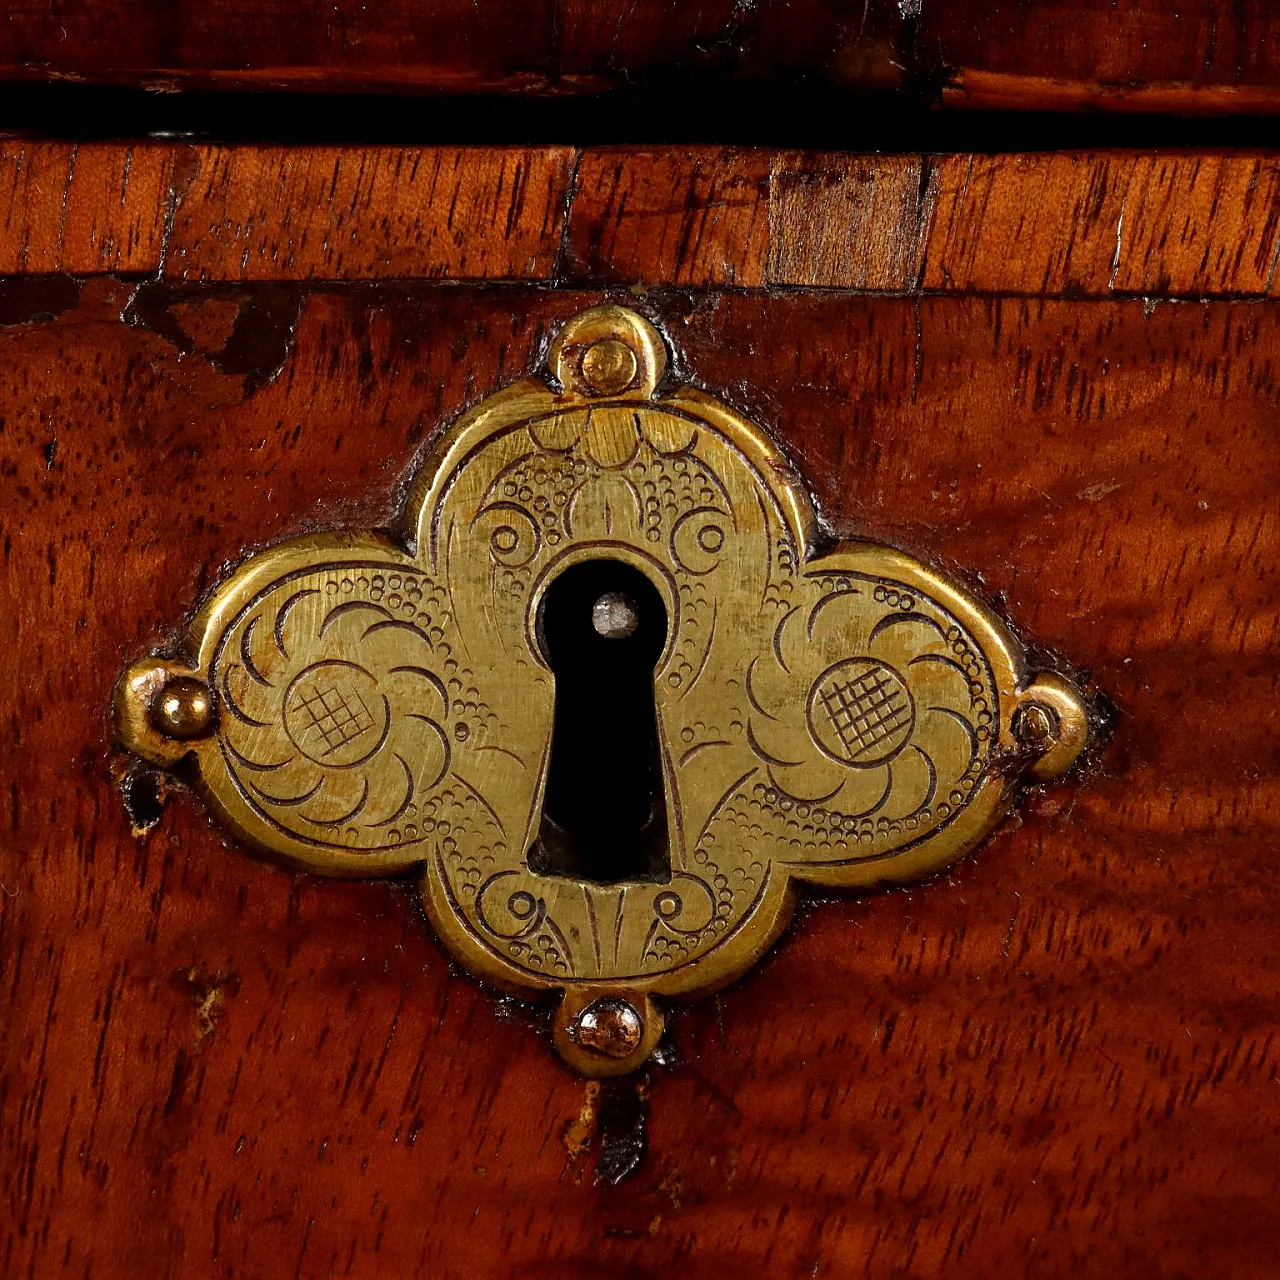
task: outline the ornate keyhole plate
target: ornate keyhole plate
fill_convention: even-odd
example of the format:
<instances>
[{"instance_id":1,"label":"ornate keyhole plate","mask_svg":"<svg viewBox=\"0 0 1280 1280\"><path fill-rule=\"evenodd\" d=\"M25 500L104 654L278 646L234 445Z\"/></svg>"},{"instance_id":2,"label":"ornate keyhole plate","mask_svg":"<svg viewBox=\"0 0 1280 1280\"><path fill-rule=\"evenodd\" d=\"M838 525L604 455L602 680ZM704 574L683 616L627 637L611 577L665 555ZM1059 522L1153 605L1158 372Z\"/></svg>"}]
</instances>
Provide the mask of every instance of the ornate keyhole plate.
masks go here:
<instances>
[{"instance_id":1,"label":"ornate keyhole plate","mask_svg":"<svg viewBox=\"0 0 1280 1280\"><path fill-rule=\"evenodd\" d=\"M812 503L767 436L717 399L690 387L659 395L667 354L654 326L629 310L602 306L568 322L549 352L555 385L527 379L497 392L440 437L414 483L398 540L360 531L304 537L253 555L203 605L178 653L133 664L122 676L114 701L119 740L154 765L187 769L211 808L236 835L272 858L325 875L374 876L420 871L424 906L443 944L471 971L520 994L563 993L554 1022L556 1047L570 1064L594 1076L633 1070L654 1048L663 1025L657 998L710 992L742 974L777 938L792 910L796 882L855 889L919 879L955 861L989 832L1013 800L1020 777L1047 778L1067 769L1085 745L1089 725L1078 691L1056 673L1029 674L1015 637L986 607L931 568L887 546L852 541L819 549ZM540 601L561 572L588 559L617 559L644 573L663 598L669 633L653 674L671 870L662 881L586 882L531 870L551 747L555 684L537 635Z\"/></svg>"}]
</instances>

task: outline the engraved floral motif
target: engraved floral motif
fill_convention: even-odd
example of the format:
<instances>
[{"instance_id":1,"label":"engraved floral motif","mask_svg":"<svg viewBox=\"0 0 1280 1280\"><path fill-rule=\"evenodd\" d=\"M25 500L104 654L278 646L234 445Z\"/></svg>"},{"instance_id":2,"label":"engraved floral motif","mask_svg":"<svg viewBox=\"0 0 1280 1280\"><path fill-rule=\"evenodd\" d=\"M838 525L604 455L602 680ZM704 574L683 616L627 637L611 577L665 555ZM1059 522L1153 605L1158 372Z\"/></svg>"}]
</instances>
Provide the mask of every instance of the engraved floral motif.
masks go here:
<instances>
[{"instance_id":1,"label":"engraved floral motif","mask_svg":"<svg viewBox=\"0 0 1280 1280\"><path fill-rule=\"evenodd\" d=\"M687 450L696 436L695 426L689 419L655 411L652 406L633 402L601 404L564 411L530 422L529 430L539 448L551 452L567 451L575 446L601 470L623 469L639 457L642 444L661 455L674 455Z\"/></svg>"},{"instance_id":2,"label":"engraved floral motif","mask_svg":"<svg viewBox=\"0 0 1280 1280\"><path fill-rule=\"evenodd\" d=\"M879 826L910 818L943 817L965 802L990 747L995 693L986 666L969 637L931 601L895 586L843 575L830 578L812 604L793 608L777 622L770 651L753 659L746 676L751 708L749 740L778 794L846 818L876 819Z\"/></svg>"},{"instance_id":3,"label":"engraved floral motif","mask_svg":"<svg viewBox=\"0 0 1280 1280\"><path fill-rule=\"evenodd\" d=\"M432 605L432 583L421 573L354 570L313 574L279 584L238 617L224 637L214 669L222 710L218 732L228 765L244 797L269 821L305 839L346 848L375 849L422 840L430 833L419 812L424 796L443 779L450 766L449 699L445 681L448 645L423 622Z\"/></svg>"}]
</instances>

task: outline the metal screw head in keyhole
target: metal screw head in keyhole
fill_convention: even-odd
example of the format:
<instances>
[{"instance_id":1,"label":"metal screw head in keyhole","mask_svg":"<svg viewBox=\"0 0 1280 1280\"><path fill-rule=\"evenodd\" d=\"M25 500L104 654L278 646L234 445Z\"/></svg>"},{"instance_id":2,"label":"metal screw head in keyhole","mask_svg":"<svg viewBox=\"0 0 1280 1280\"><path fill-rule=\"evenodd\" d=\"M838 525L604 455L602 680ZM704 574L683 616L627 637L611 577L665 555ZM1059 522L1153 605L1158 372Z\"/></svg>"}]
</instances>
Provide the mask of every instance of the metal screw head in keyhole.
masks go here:
<instances>
[{"instance_id":1,"label":"metal screw head in keyhole","mask_svg":"<svg viewBox=\"0 0 1280 1280\"><path fill-rule=\"evenodd\" d=\"M622 591L608 591L601 595L592 608L592 623L597 633L602 637L618 639L632 636L640 622L635 602Z\"/></svg>"}]
</instances>

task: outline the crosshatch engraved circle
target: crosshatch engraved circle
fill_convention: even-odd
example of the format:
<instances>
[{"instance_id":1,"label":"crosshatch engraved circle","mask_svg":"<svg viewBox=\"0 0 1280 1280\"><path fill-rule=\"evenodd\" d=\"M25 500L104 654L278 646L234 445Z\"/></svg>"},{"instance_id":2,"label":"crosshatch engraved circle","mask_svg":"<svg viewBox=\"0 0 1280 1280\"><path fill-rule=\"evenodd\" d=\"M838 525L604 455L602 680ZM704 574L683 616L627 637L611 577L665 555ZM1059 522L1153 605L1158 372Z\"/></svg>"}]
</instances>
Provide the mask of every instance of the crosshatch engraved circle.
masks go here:
<instances>
[{"instance_id":1,"label":"crosshatch engraved circle","mask_svg":"<svg viewBox=\"0 0 1280 1280\"><path fill-rule=\"evenodd\" d=\"M345 767L360 763L372 755L384 739L387 727L387 706L374 677L360 666L343 661L331 660L314 664L299 674L291 684L284 701L284 724L290 739L305 756L319 764L331 767Z\"/></svg>"},{"instance_id":2,"label":"crosshatch engraved circle","mask_svg":"<svg viewBox=\"0 0 1280 1280\"><path fill-rule=\"evenodd\" d=\"M914 701L902 677L884 662L854 657L828 668L811 687L808 702L808 724L815 740L829 756L854 767L868 767L881 763L898 752L910 737L915 721Z\"/></svg>"}]
</instances>

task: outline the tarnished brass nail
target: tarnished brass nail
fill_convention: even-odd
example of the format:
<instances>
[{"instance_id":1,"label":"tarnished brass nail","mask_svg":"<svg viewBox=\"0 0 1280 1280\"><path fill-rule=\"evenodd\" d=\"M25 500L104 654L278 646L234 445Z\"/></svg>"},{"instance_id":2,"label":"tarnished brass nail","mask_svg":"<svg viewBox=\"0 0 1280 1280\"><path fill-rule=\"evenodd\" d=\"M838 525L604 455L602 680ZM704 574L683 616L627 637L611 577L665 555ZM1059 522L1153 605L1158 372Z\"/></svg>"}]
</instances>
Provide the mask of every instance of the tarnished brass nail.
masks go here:
<instances>
[{"instance_id":1,"label":"tarnished brass nail","mask_svg":"<svg viewBox=\"0 0 1280 1280\"><path fill-rule=\"evenodd\" d=\"M202 681L187 677L177 677L165 684L153 702L150 711L150 718L155 728L168 737L183 740L198 738L208 733L213 725L213 708L210 690Z\"/></svg>"},{"instance_id":2,"label":"tarnished brass nail","mask_svg":"<svg viewBox=\"0 0 1280 1280\"><path fill-rule=\"evenodd\" d=\"M608 1057L619 1059L627 1058L638 1049L643 1038L644 1022L636 1009L624 1000L613 998L601 998L588 1005L570 1027L570 1035L578 1045Z\"/></svg>"},{"instance_id":3,"label":"tarnished brass nail","mask_svg":"<svg viewBox=\"0 0 1280 1280\"><path fill-rule=\"evenodd\" d=\"M1023 746L1037 752L1045 752L1057 740L1059 733L1059 718L1053 709L1039 702L1030 702L1018 708L1013 718L1012 727L1014 735Z\"/></svg>"},{"instance_id":4,"label":"tarnished brass nail","mask_svg":"<svg viewBox=\"0 0 1280 1280\"><path fill-rule=\"evenodd\" d=\"M634 382L639 368L636 356L630 346L618 339L606 338L593 344L583 355L581 366L583 380L594 393L600 395L617 394L625 390Z\"/></svg>"}]
</instances>

